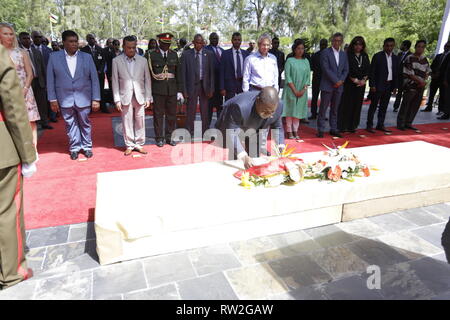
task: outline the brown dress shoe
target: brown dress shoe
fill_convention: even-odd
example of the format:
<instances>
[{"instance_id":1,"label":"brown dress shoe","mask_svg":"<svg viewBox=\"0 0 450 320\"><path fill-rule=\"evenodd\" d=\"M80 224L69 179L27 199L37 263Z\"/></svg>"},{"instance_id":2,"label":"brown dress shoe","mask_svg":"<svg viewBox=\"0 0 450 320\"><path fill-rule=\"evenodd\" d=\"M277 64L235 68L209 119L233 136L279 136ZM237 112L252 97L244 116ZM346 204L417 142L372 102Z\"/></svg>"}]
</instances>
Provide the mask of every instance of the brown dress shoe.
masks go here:
<instances>
[{"instance_id":1,"label":"brown dress shoe","mask_svg":"<svg viewBox=\"0 0 450 320\"><path fill-rule=\"evenodd\" d=\"M136 151L142 154L148 154L148 152L143 148L135 148Z\"/></svg>"},{"instance_id":2,"label":"brown dress shoe","mask_svg":"<svg viewBox=\"0 0 450 320\"><path fill-rule=\"evenodd\" d=\"M131 155L133 150L128 148L127 148L125 152L124 153L125 156L127 156Z\"/></svg>"}]
</instances>

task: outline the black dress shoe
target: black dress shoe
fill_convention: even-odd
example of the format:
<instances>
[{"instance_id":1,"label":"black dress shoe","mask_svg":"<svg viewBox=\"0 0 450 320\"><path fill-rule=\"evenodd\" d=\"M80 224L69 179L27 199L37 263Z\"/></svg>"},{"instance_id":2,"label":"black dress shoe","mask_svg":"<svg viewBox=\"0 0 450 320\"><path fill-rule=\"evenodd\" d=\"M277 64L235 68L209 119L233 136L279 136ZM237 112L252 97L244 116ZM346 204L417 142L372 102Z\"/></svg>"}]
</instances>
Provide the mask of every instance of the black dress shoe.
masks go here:
<instances>
[{"instance_id":1,"label":"black dress shoe","mask_svg":"<svg viewBox=\"0 0 450 320\"><path fill-rule=\"evenodd\" d=\"M156 145L159 147L163 147L164 146L164 142L161 140L160 140L156 142Z\"/></svg>"},{"instance_id":2,"label":"black dress shoe","mask_svg":"<svg viewBox=\"0 0 450 320\"><path fill-rule=\"evenodd\" d=\"M419 111L424 112L432 112L432 109L426 108L424 109Z\"/></svg>"},{"instance_id":3,"label":"black dress shoe","mask_svg":"<svg viewBox=\"0 0 450 320\"><path fill-rule=\"evenodd\" d=\"M78 152L71 152L70 155L71 160L77 160L78 158Z\"/></svg>"},{"instance_id":4,"label":"black dress shoe","mask_svg":"<svg viewBox=\"0 0 450 320\"><path fill-rule=\"evenodd\" d=\"M56 119L51 119L48 121L54 122L52 123L56 123L59 121Z\"/></svg>"},{"instance_id":5,"label":"black dress shoe","mask_svg":"<svg viewBox=\"0 0 450 320\"><path fill-rule=\"evenodd\" d=\"M334 136L335 137L342 138L342 136L340 132L338 131L330 131L330 135Z\"/></svg>"},{"instance_id":6,"label":"black dress shoe","mask_svg":"<svg viewBox=\"0 0 450 320\"><path fill-rule=\"evenodd\" d=\"M435 114L438 116L440 116L444 114L442 111L439 111Z\"/></svg>"},{"instance_id":7,"label":"black dress shoe","mask_svg":"<svg viewBox=\"0 0 450 320\"><path fill-rule=\"evenodd\" d=\"M101 112L104 113L109 114L112 112L107 109L102 109Z\"/></svg>"},{"instance_id":8,"label":"black dress shoe","mask_svg":"<svg viewBox=\"0 0 450 320\"><path fill-rule=\"evenodd\" d=\"M175 141L171 140L166 140L166 144L170 145L171 146L176 146L177 144Z\"/></svg>"},{"instance_id":9,"label":"black dress shoe","mask_svg":"<svg viewBox=\"0 0 450 320\"><path fill-rule=\"evenodd\" d=\"M417 131L419 129L412 126L405 126L406 129L414 130Z\"/></svg>"},{"instance_id":10,"label":"black dress shoe","mask_svg":"<svg viewBox=\"0 0 450 320\"><path fill-rule=\"evenodd\" d=\"M84 155L87 157L85 158L89 158L93 157L93 154L91 150L85 150L84 153Z\"/></svg>"},{"instance_id":11,"label":"black dress shoe","mask_svg":"<svg viewBox=\"0 0 450 320\"><path fill-rule=\"evenodd\" d=\"M44 129L54 129L52 126L48 125L42 125L41 128Z\"/></svg>"},{"instance_id":12,"label":"black dress shoe","mask_svg":"<svg viewBox=\"0 0 450 320\"><path fill-rule=\"evenodd\" d=\"M323 132L319 131L316 135L317 137L321 138L325 137L324 136Z\"/></svg>"},{"instance_id":13,"label":"black dress shoe","mask_svg":"<svg viewBox=\"0 0 450 320\"><path fill-rule=\"evenodd\" d=\"M402 126L398 126L396 127L398 130L405 131L406 129L406 128Z\"/></svg>"},{"instance_id":14,"label":"black dress shoe","mask_svg":"<svg viewBox=\"0 0 450 320\"><path fill-rule=\"evenodd\" d=\"M389 129L388 129L383 126L384 127L377 127L376 130L383 131L384 132L388 132L388 133L393 131Z\"/></svg>"},{"instance_id":15,"label":"black dress shoe","mask_svg":"<svg viewBox=\"0 0 450 320\"><path fill-rule=\"evenodd\" d=\"M396 108L392 111L394 112L398 112L398 108Z\"/></svg>"},{"instance_id":16,"label":"black dress shoe","mask_svg":"<svg viewBox=\"0 0 450 320\"><path fill-rule=\"evenodd\" d=\"M313 120L317 119L317 116L311 116L307 119L312 120Z\"/></svg>"},{"instance_id":17,"label":"black dress shoe","mask_svg":"<svg viewBox=\"0 0 450 320\"><path fill-rule=\"evenodd\" d=\"M448 114L444 114L442 115L436 119L442 120L446 120L450 119L450 115Z\"/></svg>"},{"instance_id":18,"label":"black dress shoe","mask_svg":"<svg viewBox=\"0 0 450 320\"><path fill-rule=\"evenodd\" d=\"M375 130L372 128L366 128L366 132L367 131L370 133L375 133Z\"/></svg>"},{"instance_id":19,"label":"black dress shoe","mask_svg":"<svg viewBox=\"0 0 450 320\"><path fill-rule=\"evenodd\" d=\"M351 133L356 133L357 130L356 129L352 129L348 131Z\"/></svg>"}]
</instances>

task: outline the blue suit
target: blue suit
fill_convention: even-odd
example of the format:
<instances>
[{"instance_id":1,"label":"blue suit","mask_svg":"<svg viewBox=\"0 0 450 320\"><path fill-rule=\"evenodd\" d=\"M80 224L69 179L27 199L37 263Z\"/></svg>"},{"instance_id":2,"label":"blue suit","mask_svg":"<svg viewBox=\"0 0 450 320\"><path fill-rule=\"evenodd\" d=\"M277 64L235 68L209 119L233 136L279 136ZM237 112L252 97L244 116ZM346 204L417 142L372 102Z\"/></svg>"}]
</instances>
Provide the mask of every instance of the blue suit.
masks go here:
<instances>
[{"instance_id":1,"label":"blue suit","mask_svg":"<svg viewBox=\"0 0 450 320\"><path fill-rule=\"evenodd\" d=\"M236 76L236 68L233 55L235 55L232 47L231 49L225 50L222 55L220 67L219 84L219 90L226 90L225 101L229 100L237 94L242 93L242 76L239 80ZM249 55L248 51L240 49L242 66L241 71L241 76L243 73L243 62L248 55Z\"/></svg>"},{"instance_id":2,"label":"blue suit","mask_svg":"<svg viewBox=\"0 0 450 320\"><path fill-rule=\"evenodd\" d=\"M326 112L329 106L330 108L330 115L329 119L330 123L330 128L332 132L337 132L337 119L338 109L343 91L344 86L342 85L338 88L334 88L335 84L340 81L344 82L349 72L348 58L345 52L341 50L339 52L339 65L337 65L336 59L334 53L333 48L327 48L321 52L320 56L321 76L320 88L321 92L321 101L319 109L318 124L318 132L325 132L325 126Z\"/></svg>"},{"instance_id":3,"label":"blue suit","mask_svg":"<svg viewBox=\"0 0 450 320\"><path fill-rule=\"evenodd\" d=\"M255 103L257 96L261 93L258 91L249 91L237 95L226 102L223 107L223 110L217 122L215 127L222 132L224 147L229 148L229 159L235 159L238 154L245 151L252 157L258 157L260 153L267 154L267 136L271 128L272 139L278 144L284 144L284 132L282 123L283 105L281 100L277 109L271 118L265 119L261 118L256 112ZM250 138L250 143L245 149L240 140L243 140L245 134Z\"/></svg>"},{"instance_id":4,"label":"blue suit","mask_svg":"<svg viewBox=\"0 0 450 320\"><path fill-rule=\"evenodd\" d=\"M90 108L92 101L100 101L100 92L97 71L92 58L89 54L79 51L77 53L77 60L75 74L73 79L66 60L66 51L62 50L51 54L47 68L47 92L49 101L58 101L61 113L66 123L66 131L69 138L69 146L71 152L78 152L82 149L85 151L92 149L91 128L89 118Z\"/></svg>"}]
</instances>

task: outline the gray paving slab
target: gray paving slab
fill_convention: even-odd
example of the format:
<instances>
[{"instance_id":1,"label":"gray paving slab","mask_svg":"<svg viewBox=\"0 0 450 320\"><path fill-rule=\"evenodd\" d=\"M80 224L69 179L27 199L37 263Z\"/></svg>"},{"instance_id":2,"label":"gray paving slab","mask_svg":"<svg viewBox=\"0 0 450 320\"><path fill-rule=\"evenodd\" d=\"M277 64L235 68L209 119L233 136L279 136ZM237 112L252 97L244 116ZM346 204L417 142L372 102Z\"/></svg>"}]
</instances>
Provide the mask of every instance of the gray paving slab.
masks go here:
<instances>
[{"instance_id":1,"label":"gray paving slab","mask_svg":"<svg viewBox=\"0 0 450 320\"><path fill-rule=\"evenodd\" d=\"M429 242L439 248L443 248L441 244L441 239L446 223L441 223L443 224L440 224L429 226L424 227L417 229L411 231L412 233Z\"/></svg>"},{"instance_id":2,"label":"gray paving slab","mask_svg":"<svg viewBox=\"0 0 450 320\"><path fill-rule=\"evenodd\" d=\"M272 242L281 252L285 256L289 256L303 254L311 252L322 249L322 247L315 241L305 232L300 230L301 231L296 231L282 234L274 235L269 237Z\"/></svg>"},{"instance_id":3,"label":"gray paving slab","mask_svg":"<svg viewBox=\"0 0 450 320\"><path fill-rule=\"evenodd\" d=\"M51 278L40 280L35 290L34 299L41 300L91 300L92 280L92 272L88 271L89 272L77 272L70 275Z\"/></svg>"},{"instance_id":4,"label":"gray paving slab","mask_svg":"<svg viewBox=\"0 0 450 320\"><path fill-rule=\"evenodd\" d=\"M439 218L422 208L415 208L411 209L400 211L397 214L401 217L406 219L414 224L418 226L425 226L438 223L443 222L443 218Z\"/></svg>"},{"instance_id":5,"label":"gray paving slab","mask_svg":"<svg viewBox=\"0 0 450 320\"><path fill-rule=\"evenodd\" d=\"M30 230L30 233L27 244L29 248L33 248L66 243L68 239L68 235L70 226L66 225L62 226L48 228L36 229Z\"/></svg>"},{"instance_id":6,"label":"gray paving slab","mask_svg":"<svg viewBox=\"0 0 450 320\"><path fill-rule=\"evenodd\" d=\"M229 269L241 267L241 264L236 257L232 249L227 245L220 245L218 246L208 247L204 248L196 249L189 252L189 257L198 275L205 275L211 273L215 273Z\"/></svg>"},{"instance_id":7,"label":"gray paving slab","mask_svg":"<svg viewBox=\"0 0 450 320\"><path fill-rule=\"evenodd\" d=\"M313 286L301 287L299 288L288 292L287 295L291 296L293 300L328 300L331 298L325 293L324 286L325 285L311 285Z\"/></svg>"},{"instance_id":8,"label":"gray paving slab","mask_svg":"<svg viewBox=\"0 0 450 320\"><path fill-rule=\"evenodd\" d=\"M40 248L35 248L29 249L29 250L26 255L27 265L28 263L28 268L31 268L35 277L44 271L43 267L43 263L46 255L47 247L38 247Z\"/></svg>"},{"instance_id":9,"label":"gray paving slab","mask_svg":"<svg viewBox=\"0 0 450 320\"><path fill-rule=\"evenodd\" d=\"M364 239L346 245L349 249L359 257L370 265L386 266L408 261L409 259L394 248L382 242L374 240L368 239Z\"/></svg>"},{"instance_id":10,"label":"gray paving slab","mask_svg":"<svg viewBox=\"0 0 450 320\"><path fill-rule=\"evenodd\" d=\"M150 287L155 287L163 284L196 277L197 276L186 252L165 255L144 259L143 262L147 279Z\"/></svg>"},{"instance_id":11,"label":"gray paving slab","mask_svg":"<svg viewBox=\"0 0 450 320\"><path fill-rule=\"evenodd\" d=\"M327 225L329 226L324 226L310 229L306 229L305 232L309 235L321 246L325 248L342 245L356 240L359 238L346 232L339 228L335 225Z\"/></svg>"},{"instance_id":12,"label":"gray paving slab","mask_svg":"<svg viewBox=\"0 0 450 320\"><path fill-rule=\"evenodd\" d=\"M200 277L177 282L181 299L186 300L237 300L238 298L222 272L218 273L212 274Z\"/></svg>"},{"instance_id":13,"label":"gray paving slab","mask_svg":"<svg viewBox=\"0 0 450 320\"><path fill-rule=\"evenodd\" d=\"M441 204L436 204L431 206L423 207L423 209L445 220L445 221L449 221L450 217L450 205L446 203L439 203Z\"/></svg>"},{"instance_id":14,"label":"gray paving slab","mask_svg":"<svg viewBox=\"0 0 450 320\"><path fill-rule=\"evenodd\" d=\"M436 294L440 294L445 292L450 291L450 264L436 260L428 257L419 260L411 261L410 265L419 279L432 291Z\"/></svg>"},{"instance_id":15,"label":"gray paving slab","mask_svg":"<svg viewBox=\"0 0 450 320\"><path fill-rule=\"evenodd\" d=\"M93 270L93 299L103 299L103 297L127 292L140 290L148 288L147 285L144 273L144 269L141 261L133 261L129 262L125 262L102 267Z\"/></svg>"},{"instance_id":16,"label":"gray paving slab","mask_svg":"<svg viewBox=\"0 0 450 320\"><path fill-rule=\"evenodd\" d=\"M48 247L47 250L46 258L43 264L43 270L47 270L59 267L64 263L70 260L74 259L87 253L90 245L92 246L92 241L81 241L79 242L75 242L69 243Z\"/></svg>"},{"instance_id":17,"label":"gray paving slab","mask_svg":"<svg viewBox=\"0 0 450 320\"><path fill-rule=\"evenodd\" d=\"M314 284L326 282L332 280L332 276L320 267L312 258L307 255L303 255L301 256L296 256L288 257L274 261L268 263L271 268L277 276L281 278L291 290L299 288L303 286L308 286Z\"/></svg>"},{"instance_id":18,"label":"gray paving slab","mask_svg":"<svg viewBox=\"0 0 450 320\"><path fill-rule=\"evenodd\" d=\"M340 279L324 285L324 290L329 297L334 300L382 300L383 298L381 294L378 289L369 289L366 282L363 278L358 275L356 275Z\"/></svg>"},{"instance_id":19,"label":"gray paving slab","mask_svg":"<svg viewBox=\"0 0 450 320\"><path fill-rule=\"evenodd\" d=\"M179 300L180 298L175 284L162 285L163 286L152 289L143 290L141 291L128 293L124 294L124 300Z\"/></svg>"},{"instance_id":20,"label":"gray paving slab","mask_svg":"<svg viewBox=\"0 0 450 320\"><path fill-rule=\"evenodd\" d=\"M376 224L366 219L357 219L352 221L337 224L337 227L354 237L371 238L378 237L388 232Z\"/></svg>"},{"instance_id":21,"label":"gray paving slab","mask_svg":"<svg viewBox=\"0 0 450 320\"><path fill-rule=\"evenodd\" d=\"M367 220L376 224L386 230L392 232L409 229L415 227L416 227L416 225L394 213L390 213L367 218Z\"/></svg>"},{"instance_id":22,"label":"gray paving slab","mask_svg":"<svg viewBox=\"0 0 450 320\"><path fill-rule=\"evenodd\" d=\"M19 283L12 287L6 289L0 290L0 300L31 300L33 297L35 289L38 283L39 282L33 279L30 279Z\"/></svg>"},{"instance_id":23,"label":"gray paving slab","mask_svg":"<svg viewBox=\"0 0 450 320\"><path fill-rule=\"evenodd\" d=\"M96 238L94 224L93 222L87 222L89 223L85 223L73 225L70 226L69 234L68 238L68 242L71 242L87 240L92 240Z\"/></svg>"}]
</instances>

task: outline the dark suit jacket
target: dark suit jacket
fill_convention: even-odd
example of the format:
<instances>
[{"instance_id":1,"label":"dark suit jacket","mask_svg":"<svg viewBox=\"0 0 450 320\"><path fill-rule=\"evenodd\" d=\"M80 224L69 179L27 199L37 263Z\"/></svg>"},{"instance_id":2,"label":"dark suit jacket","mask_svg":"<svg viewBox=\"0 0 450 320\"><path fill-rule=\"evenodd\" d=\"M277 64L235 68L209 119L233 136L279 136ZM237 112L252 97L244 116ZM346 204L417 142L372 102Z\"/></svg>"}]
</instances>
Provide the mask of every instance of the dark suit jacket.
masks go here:
<instances>
[{"instance_id":1,"label":"dark suit jacket","mask_svg":"<svg viewBox=\"0 0 450 320\"><path fill-rule=\"evenodd\" d=\"M106 71L107 77L110 78L112 77L112 61L116 56L114 52L114 49L108 48L110 47L105 47L103 50L103 55L105 59L106 69L107 67Z\"/></svg>"},{"instance_id":2,"label":"dark suit jacket","mask_svg":"<svg viewBox=\"0 0 450 320\"><path fill-rule=\"evenodd\" d=\"M46 89L46 68L43 56L39 50L34 48L35 47L30 47L32 52L32 59L30 56L30 58L35 70L37 79L38 79L39 85L42 89ZM28 50L25 47L24 50Z\"/></svg>"},{"instance_id":3,"label":"dark suit jacket","mask_svg":"<svg viewBox=\"0 0 450 320\"><path fill-rule=\"evenodd\" d=\"M45 68L46 69L47 67L50 55L53 51L48 47L44 45L41 45L42 49L42 54L44 62ZM33 44L31 46L36 49L40 52L40 50Z\"/></svg>"},{"instance_id":4,"label":"dark suit jacket","mask_svg":"<svg viewBox=\"0 0 450 320\"><path fill-rule=\"evenodd\" d=\"M223 54L225 50L222 48L218 46L217 47L221 53L221 58L219 59L216 54L216 53L211 45L207 45L209 46L204 47L204 49L211 51L214 57L214 66L215 84L215 89L218 90L219 90L219 81L218 81L220 74L220 67Z\"/></svg>"},{"instance_id":5,"label":"dark suit jacket","mask_svg":"<svg viewBox=\"0 0 450 320\"><path fill-rule=\"evenodd\" d=\"M393 79L389 88L387 82L388 75L388 71L387 60L386 55L384 51L380 51L373 56L371 63L369 75L369 84L370 88L375 87L377 91L392 91L396 88L398 88L398 67L399 61L398 56L392 54L392 75Z\"/></svg>"},{"instance_id":6,"label":"dark suit jacket","mask_svg":"<svg viewBox=\"0 0 450 320\"><path fill-rule=\"evenodd\" d=\"M443 59L443 60L440 66L439 71L439 81L442 82L446 79L447 75L447 71L450 60L450 53L448 54L447 54L445 58L440 58Z\"/></svg>"},{"instance_id":7,"label":"dark suit jacket","mask_svg":"<svg viewBox=\"0 0 450 320\"><path fill-rule=\"evenodd\" d=\"M262 135L262 140L259 144L263 149L266 148L267 136L270 129L279 129L279 134L276 142L279 144L284 144L284 134L282 122L283 105L281 101L275 113L272 118L263 119L257 114L254 106L256 98L260 92L258 91L247 91L236 96L225 102L223 109L216 123L216 128L219 129L227 140L225 145L235 152L236 155L245 150L241 143L239 138L236 139L240 132L244 132L247 130L254 129L258 134L259 130L266 129L266 133Z\"/></svg>"},{"instance_id":8,"label":"dark suit jacket","mask_svg":"<svg viewBox=\"0 0 450 320\"><path fill-rule=\"evenodd\" d=\"M345 81L349 71L349 68L347 55L344 51L340 50L339 53L339 67L336 63L336 60L334 55L333 48L324 49L320 56L320 62L322 75L321 79L320 88L321 91L331 92L336 89L333 87L337 82L341 81ZM341 86L337 89L339 93L342 92L345 86Z\"/></svg>"},{"instance_id":9,"label":"dark suit jacket","mask_svg":"<svg viewBox=\"0 0 450 320\"><path fill-rule=\"evenodd\" d=\"M104 70L105 65L106 61L103 48L97 45L95 45L95 56L88 45L87 45L80 50L91 55L92 57L98 73L102 73Z\"/></svg>"},{"instance_id":10,"label":"dark suit jacket","mask_svg":"<svg viewBox=\"0 0 450 320\"><path fill-rule=\"evenodd\" d=\"M189 96L195 95L195 49L184 50L181 59L181 70L183 85L184 88L183 93ZM202 53L203 86L206 95L212 95L215 90L214 63L214 55L210 51L203 48Z\"/></svg>"},{"instance_id":11,"label":"dark suit jacket","mask_svg":"<svg viewBox=\"0 0 450 320\"><path fill-rule=\"evenodd\" d=\"M233 54L233 48L223 51L220 67L219 84L219 90L225 90L231 93L237 93L242 91L242 78L240 82L236 79L235 72L235 64ZM249 52L241 49L241 54L244 61L249 54ZM243 73L243 61L242 62L242 75Z\"/></svg>"},{"instance_id":12,"label":"dark suit jacket","mask_svg":"<svg viewBox=\"0 0 450 320\"><path fill-rule=\"evenodd\" d=\"M412 54L411 50L406 53L407 54L403 56L403 52L399 52L397 56L398 56L399 63L398 70L398 86L400 89L403 85L403 71L404 63L407 57Z\"/></svg>"},{"instance_id":13,"label":"dark suit jacket","mask_svg":"<svg viewBox=\"0 0 450 320\"><path fill-rule=\"evenodd\" d=\"M432 63L430 67L432 71L432 74L436 75L440 74L439 73L440 66L442 61L441 61L444 55L445 54L441 53L437 55L436 55L432 62Z\"/></svg>"},{"instance_id":14,"label":"dark suit jacket","mask_svg":"<svg viewBox=\"0 0 450 320\"><path fill-rule=\"evenodd\" d=\"M322 73L320 63L320 55L323 50L322 50L313 54L311 58L311 69L313 73L313 82L317 83L317 81L320 85L321 75Z\"/></svg>"}]
</instances>

